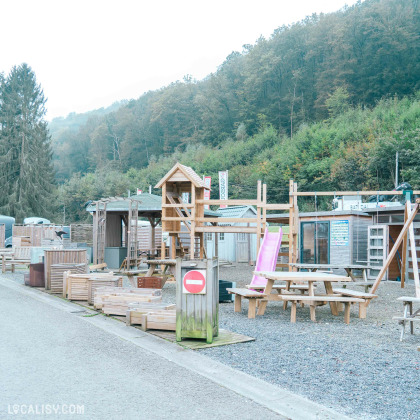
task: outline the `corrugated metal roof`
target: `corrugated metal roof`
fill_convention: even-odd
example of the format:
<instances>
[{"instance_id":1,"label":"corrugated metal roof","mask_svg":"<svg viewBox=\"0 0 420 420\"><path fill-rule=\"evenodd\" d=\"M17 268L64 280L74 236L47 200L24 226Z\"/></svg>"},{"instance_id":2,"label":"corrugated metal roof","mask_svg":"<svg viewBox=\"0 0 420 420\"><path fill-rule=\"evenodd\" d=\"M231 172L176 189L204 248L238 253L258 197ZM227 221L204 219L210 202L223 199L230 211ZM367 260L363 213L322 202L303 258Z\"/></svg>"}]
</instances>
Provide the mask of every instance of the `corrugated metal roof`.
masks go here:
<instances>
[{"instance_id":1,"label":"corrugated metal roof","mask_svg":"<svg viewBox=\"0 0 420 420\"><path fill-rule=\"evenodd\" d=\"M241 206L233 206L225 208L220 208L216 211L220 217L233 218L239 218L243 217L245 213L249 210L250 210L256 215L257 213L254 207L249 205L250 206L243 205Z\"/></svg>"}]
</instances>

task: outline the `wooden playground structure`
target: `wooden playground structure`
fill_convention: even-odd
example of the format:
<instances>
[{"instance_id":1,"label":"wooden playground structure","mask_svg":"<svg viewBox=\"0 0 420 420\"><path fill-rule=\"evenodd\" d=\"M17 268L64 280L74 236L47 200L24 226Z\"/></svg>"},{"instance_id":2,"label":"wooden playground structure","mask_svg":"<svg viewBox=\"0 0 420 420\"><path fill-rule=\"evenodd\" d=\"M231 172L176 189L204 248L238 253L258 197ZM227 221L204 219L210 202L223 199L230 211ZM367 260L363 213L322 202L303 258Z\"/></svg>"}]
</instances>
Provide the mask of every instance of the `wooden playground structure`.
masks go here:
<instances>
[{"instance_id":1,"label":"wooden playground structure","mask_svg":"<svg viewBox=\"0 0 420 420\"><path fill-rule=\"evenodd\" d=\"M412 194L420 194L420 191L356 191L310 192L298 191L297 184L294 180L289 180L289 202L276 204L267 203L267 185L258 180L257 187L257 195L255 199L204 199L204 191L208 188L200 176L190 167L177 163L155 186L162 189L161 208L147 215L153 230L161 221L163 230L170 236L170 255L168 255L167 244L162 242L160 248L160 260L168 256L172 261L178 256L190 258L206 258L205 233L240 233L255 234L258 250L267 227L267 213L273 211L282 211L278 219L284 225L289 225L289 234L285 241L289 244L288 260L287 264L278 264L277 267L288 268L289 273L298 271L298 241L299 219L298 197L313 197L316 201L318 197L332 196L387 196L405 195L406 201L405 207L404 224L377 277L373 283L371 294L375 293L399 247L402 243L403 250L402 255L401 287L404 287L409 245L411 249L411 259L410 264L413 268L414 279L417 297L420 297L420 290L416 247L412 222L417 215L419 203L411 204ZM95 202L93 237L94 247L94 264L103 263L106 232L107 204L114 201L125 200L117 197ZM126 271L138 266L140 259L137 247L137 230L132 227L137 225L139 217L144 217L138 210L139 201L129 200L129 210L125 222L127 229L127 252ZM226 217L205 217L205 209L209 206L222 206L248 205L256 207L257 217L240 219L244 226L227 225L238 220ZM189 243L185 244L185 239L181 240L181 234L189 234ZM187 203L182 198L185 193L190 197ZM159 243L152 246L157 248Z\"/></svg>"},{"instance_id":2,"label":"wooden playground structure","mask_svg":"<svg viewBox=\"0 0 420 420\"><path fill-rule=\"evenodd\" d=\"M258 250L267 225L267 210L279 210L288 212L288 223L290 227L289 242L289 261L296 262L297 254L297 226L298 218L297 197L290 196L290 203L280 204L267 204L267 186L258 180L256 199L229 199L225 200L209 199L204 200L204 190L208 189L201 178L189 167L177 163L159 182L155 187L162 189L162 230L168 232L171 239L171 259L176 258L176 250L180 248L181 225L185 226L189 232L190 240L188 255L189 259L206 257L204 238L204 233L241 233L256 234ZM204 210L206 205L223 205L227 206L250 205L257 207L257 218L241 218L241 224L246 222L247 226L232 226L224 224L238 222L238 219L225 217L204 217ZM182 198L183 193L188 193L190 198L189 203L183 203ZM289 186L292 193L297 189L297 184L291 180ZM161 256L166 254L166 244L162 243ZM217 241L216 243L216 256L217 254Z\"/></svg>"}]
</instances>

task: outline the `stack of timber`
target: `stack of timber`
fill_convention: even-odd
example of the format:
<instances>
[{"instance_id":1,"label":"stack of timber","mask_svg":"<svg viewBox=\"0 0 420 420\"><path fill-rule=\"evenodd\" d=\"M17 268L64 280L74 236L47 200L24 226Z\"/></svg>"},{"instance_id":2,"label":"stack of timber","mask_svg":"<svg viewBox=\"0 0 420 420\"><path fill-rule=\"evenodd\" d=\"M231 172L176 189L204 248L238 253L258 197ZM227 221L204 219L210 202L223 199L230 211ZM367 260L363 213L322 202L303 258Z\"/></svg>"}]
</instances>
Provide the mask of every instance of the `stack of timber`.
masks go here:
<instances>
[{"instance_id":1,"label":"stack of timber","mask_svg":"<svg viewBox=\"0 0 420 420\"><path fill-rule=\"evenodd\" d=\"M94 304L94 298L96 289L104 287L122 287L123 281L122 276L114 276L113 273L92 273L90 278L88 278L88 304Z\"/></svg>"},{"instance_id":2,"label":"stack of timber","mask_svg":"<svg viewBox=\"0 0 420 420\"><path fill-rule=\"evenodd\" d=\"M161 303L161 304L152 303L150 304L129 305L129 309L126 314L126 325L141 325L142 330L152 329L174 331L176 330L176 305L166 304Z\"/></svg>"},{"instance_id":3,"label":"stack of timber","mask_svg":"<svg viewBox=\"0 0 420 420\"><path fill-rule=\"evenodd\" d=\"M51 288L51 265L56 264L87 264L87 254L86 249L49 249L44 251L45 277L45 282L47 291Z\"/></svg>"},{"instance_id":4,"label":"stack of timber","mask_svg":"<svg viewBox=\"0 0 420 420\"><path fill-rule=\"evenodd\" d=\"M120 291L105 292L99 288L95 292L95 308L101 307L103 312L108 315L118 315L125 316L129 307L129 304L160 303L161 301L161 290L155 289L133 289L124 292Z\"/></svg>"},{"instance_id":5,"label":"stack of timber","mask_svg":"<svg viewBox=\"0 0 420 420\"><path fill-rule=\"evenodd\" d=\"M137 289L121 287L100 287L95 290L94 295L94 305L95 309L102 309L104 301L108 296L123 295L148 295L152 294L152 295L161 299L162 291L159 289ZM131 303L139 303L135 301Z\"/></svg>"},{"instance_id":6,"label":"stack of timber","mask_svg":"<svg viewBox=\"0 0 420 420\"><path fill-rule=\"evenodd\" d=\"M51 264L51 271L50 275L51 279L51 285L50 289L51 293L56 293L63 294L64 273L67 272L72 274L87 273L87 263L83 264Z\"/></svg>"}]
</instances>

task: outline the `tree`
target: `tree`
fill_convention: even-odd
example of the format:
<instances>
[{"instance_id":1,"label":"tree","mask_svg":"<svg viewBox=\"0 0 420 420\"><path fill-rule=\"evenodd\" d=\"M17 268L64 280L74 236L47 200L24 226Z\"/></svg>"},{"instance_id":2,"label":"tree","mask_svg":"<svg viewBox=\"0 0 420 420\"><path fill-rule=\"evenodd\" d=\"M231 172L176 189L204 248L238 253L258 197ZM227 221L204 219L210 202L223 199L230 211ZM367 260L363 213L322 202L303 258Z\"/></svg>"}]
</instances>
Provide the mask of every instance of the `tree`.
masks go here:
<instances>
[{"instance_id":1,"label":"tree","mask_svg":"<svg viewBox=\"0 0 420 420\"><path fill-rule=\"evenodd\" d=\"M54 183L52 164L51 142L45 118L45 100L43 92L39 84L37 84L35 74L27 64L22 65L13 67L8 77L0 80L0 172L2 187L2 193L0 197L0 213L10 215L20 221L25 217L33 215L48 217L51 212L52 208L52 194Z\"/></svg>"}]
</instances>

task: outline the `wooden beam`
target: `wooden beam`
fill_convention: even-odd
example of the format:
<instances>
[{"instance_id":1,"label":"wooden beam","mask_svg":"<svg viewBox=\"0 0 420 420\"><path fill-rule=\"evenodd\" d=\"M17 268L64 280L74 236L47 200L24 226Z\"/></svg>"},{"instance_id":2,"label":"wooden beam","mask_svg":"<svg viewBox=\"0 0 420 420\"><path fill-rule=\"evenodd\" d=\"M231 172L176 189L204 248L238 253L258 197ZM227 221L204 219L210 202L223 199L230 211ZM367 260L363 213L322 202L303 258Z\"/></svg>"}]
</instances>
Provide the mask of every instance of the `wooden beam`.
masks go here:
<instances>
[{"instance_id":1,"label":"wooden beam","mask_svg":"<svg viewBox=\"0 0 420 420\"><path fill-rule=\"evenodd\" d=\"M402 241L404 236L408 230L413 221L417 214L419 209L419 205L416 201L416 204L413 210L409 216L391 250L389 254L374 283L371 289L371 293L374 294L384 276Z\"/></svg>"},{"instance_id":2,"label":"wooden beam","mask_svg":"<svg viewBox=\"0 0 420 420\"><path fill-rule=\"evenodd\" d=\"M192 208L196 207L192 204L186 204L188 203L181 204L175 203L177 204L162 204L162 208L183 208L181 207L188 208Z\"/></svg>"},{"instance_id":3,"label":"wooden beam","mask_svg":"<svg viewBox=\"0 0 420 420\"><path fill-rule=\"evenodd\" d=\"M219 200L215 199L209 200L200 199L196 200L197 205L198 204L220 205L225 205L225 204L229 206L240 205L259 205L258 200L245 200L237 199Z\"/></svg>"},{"instance_id":4,"label":"wooden beam","mask_svg":"<svg viewBox=\"0 0 420 420\"><path fill-rule=\"evenodd\" d=\"M257 217L253 218L230 218L226 217L226 218L222 217L218 218L216 217L212 218L210 217L208 218L204 217L200 217L195 220L199 222L220 223L257 223Z\"/></svg>"},{"instance_id":5,"label":"wooden beam","mask_svg":"<svg viewBox=\"0 0 420 420\"><path fill-rule=\"evenodd\" d=\"M290 204L263 204L263 208L267 210L287 210L287 211L291 208Z\"/></svg>"},{"instance_id":6,"label":"wooden beam","mask_svg":"<svg viewBox=\"0 0 420 420\"><path fill-rule=\"evenodd\" d=\"M251 233L255 234L255 232L258 236L258 232L256 227L236 226L203 226L199 227L196 227L195 232L207 232L212 233L216 232L221 233Z\"/></svg>"},{"instance_id":7,"label":"wooden beam","mask_svg":"<svg viewBox=\"0 0 420 420\"><path fill-rule=\"evenodd\" d=\"M175 216L171 217L164 217L163 220L166 221L178 221L180 222L191 221L194 219L191 217L184 217Z\"/></svg>"},{"instance_id":8,"label":"wooden beam","mask_svg":"<svg viewBox=\"0 0 420 420\"><path fill-rule=\"evenodd\" d=\"M345 191L325 192L327 191L321 192L295 192L291 191L288 195L295 196L346 196L378 195L403 195L405 191ZM415 190L417 191L413 191L413 194L420 194L420 191Z\"/></svg>"}]
</instances>

